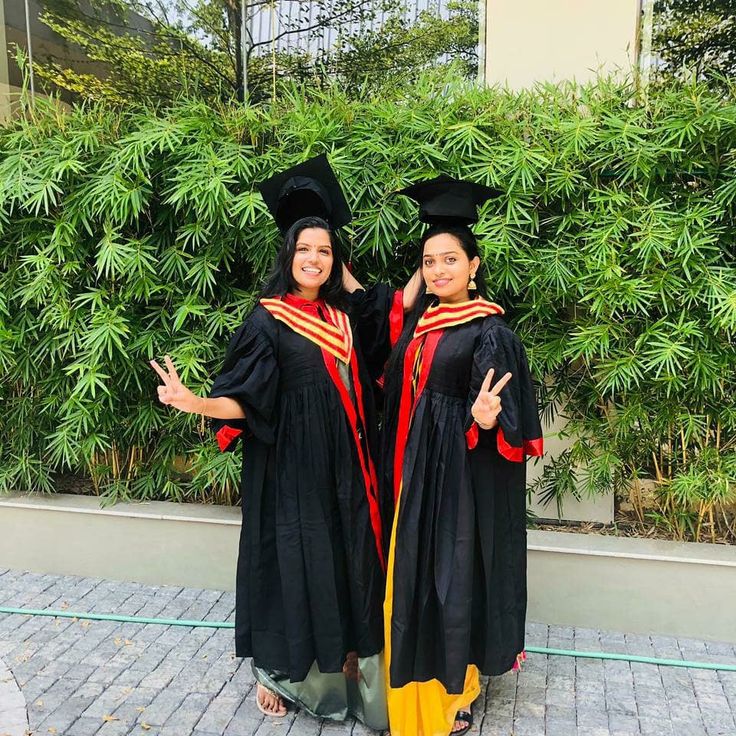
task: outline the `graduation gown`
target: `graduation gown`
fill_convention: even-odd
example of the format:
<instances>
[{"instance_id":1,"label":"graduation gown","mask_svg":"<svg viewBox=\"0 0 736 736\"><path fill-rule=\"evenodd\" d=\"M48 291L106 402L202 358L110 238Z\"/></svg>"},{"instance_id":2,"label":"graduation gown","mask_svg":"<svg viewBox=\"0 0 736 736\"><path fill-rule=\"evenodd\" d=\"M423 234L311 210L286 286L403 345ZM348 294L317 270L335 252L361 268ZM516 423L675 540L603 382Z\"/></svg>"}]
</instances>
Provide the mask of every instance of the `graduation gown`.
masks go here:
<instances>
[{"instance_id":1,"label":"graduation gown","mask_svg":"<svg viewBox=\"0 0 736 736\"><path fill-rule=\"evenodd\" d=\"M377 507L375 470L370 459L377 440L370 378L354 335L350 361L343 363L259 304L232 338L221 373L216 377L210 396L235 398L243 407L246 419L214 421L221 450L234 450L242 439L243 462L241 487L243 520L237 569L235 639L237 656L252 656L255 666L283 674L295 683L304 680L314 662L322 673L341 672L348 652L357 651L359 658L373 655L383 650L382 606L384 583L380 521ZM283 302L312 320L324 318L322 305L287 295Z\"/></svg>"},{"instance_id":2,"label":"graduation gown","mask_svg":"<svg viewBox=\"0 0 736 736\"><path fill-rule=\"evenodd\" d=\"M397 689L411 682L438 681L449 694L463 693L468 665L475 665L487 676L511 670L523 650L526 607L526 559L525 456L542 454L542 436L534 391L524 347L502 318L501 308L480 310L470 304L435 307L431 319L422 319L404 353L392 356L385 380L385 415L381 459L381 480L385 494L393 496L396 507L393 553L388 573L393 582L389 623L391 651L390 686ZM471 409L486 373L495 368L494 383L508 371L514 376L501 393L502 408L496 429L483 430L472 420ZM423 320L430 328L420 331Z\"/></svg>"}]
</instances>

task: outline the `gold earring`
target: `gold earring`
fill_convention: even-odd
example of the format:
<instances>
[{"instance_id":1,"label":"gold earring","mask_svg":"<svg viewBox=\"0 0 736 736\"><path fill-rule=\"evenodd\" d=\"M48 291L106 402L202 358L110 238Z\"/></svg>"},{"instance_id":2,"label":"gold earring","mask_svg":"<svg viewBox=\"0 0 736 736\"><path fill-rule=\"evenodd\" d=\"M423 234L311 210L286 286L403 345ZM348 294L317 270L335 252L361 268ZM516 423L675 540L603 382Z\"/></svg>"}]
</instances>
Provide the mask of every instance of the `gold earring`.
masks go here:
<instances>
[{"instance_id":1,"label":"gold earring","mask_svg":"<svg viewBox=\"0 0 736 736\"><path fill-rule=\"evenodd\" d=\"M469 283L468 284L468 290L476 290L477 286L474 279L475 279L475 274L471 274Z\"/></svg>"}]
</instances>

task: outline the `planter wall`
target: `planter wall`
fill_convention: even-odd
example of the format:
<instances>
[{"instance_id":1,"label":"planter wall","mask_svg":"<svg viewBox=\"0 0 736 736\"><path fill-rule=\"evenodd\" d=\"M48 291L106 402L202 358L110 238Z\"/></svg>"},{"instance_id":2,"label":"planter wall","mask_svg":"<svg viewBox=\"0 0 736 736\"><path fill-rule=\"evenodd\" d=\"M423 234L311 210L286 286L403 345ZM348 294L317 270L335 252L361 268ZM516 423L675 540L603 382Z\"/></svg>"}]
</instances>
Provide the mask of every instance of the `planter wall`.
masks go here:
<instances>
[{"instance_id":1,"label":"planter wall","mask_svg":"<svg viewBox=\"0 0 736 736\"><path fill-rule=\"evenodd\" d=\"M550 624L579 626L647 634L653 633L713 640L736 642L736 546L687 543L534 530L529 532L529 619Z\"/></svg>"},{"instance_id":2,"label":"planter wall","mask_svg":"<svg viewBox=\"0 0 736 736\"><path fill-rule=\"evenodd\" d=\"M234 588L236 560L241 513L239 508L160 502L119 504L101 509L98 498L60 494L52 496L20 496L0 497L0 567L48 573L76 575L135 581L143 583L229 590Z\"/></svg>"},{"instance_id":3,"label":"planter wall","mask_svg":"<svg viewBox=\"0 0 736 736\"><path fill-rule=\"evenodd\" d=\"M529 620L545 623L736 642L736 547L623 538L533 530L529 534ZM59 495L50 497L14 496L0 498L0 567L40 572L138 581L143 583L232 590L234 583L241 510L233 508L165 503L126 504L100 509L97 498Z\"/></svg>"}]
</instances>

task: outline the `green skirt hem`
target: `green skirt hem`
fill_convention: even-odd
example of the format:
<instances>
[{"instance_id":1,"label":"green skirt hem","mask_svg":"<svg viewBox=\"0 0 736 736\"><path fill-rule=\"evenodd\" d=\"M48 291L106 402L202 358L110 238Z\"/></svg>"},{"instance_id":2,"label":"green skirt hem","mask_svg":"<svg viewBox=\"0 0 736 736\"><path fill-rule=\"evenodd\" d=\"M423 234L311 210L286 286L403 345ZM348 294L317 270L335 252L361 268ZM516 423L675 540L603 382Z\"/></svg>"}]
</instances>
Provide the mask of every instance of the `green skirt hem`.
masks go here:
<instances>
[{"instance_id":1,"label":"green skirt hem","mask_svg":"<svg viewBox=\"0 0 736 736\"><path fill-rule=\"evenodd\" d=\"M357 682L341 673L321 673L315 662L306 677L302 682L291 682L285 674L266 670L252 665L252 669L257 682L299 708L318 718L340 721L353 717L375 730L386 730L388 726L383 653L358 659L360 676Z\"/></svg>"}]
</instances>

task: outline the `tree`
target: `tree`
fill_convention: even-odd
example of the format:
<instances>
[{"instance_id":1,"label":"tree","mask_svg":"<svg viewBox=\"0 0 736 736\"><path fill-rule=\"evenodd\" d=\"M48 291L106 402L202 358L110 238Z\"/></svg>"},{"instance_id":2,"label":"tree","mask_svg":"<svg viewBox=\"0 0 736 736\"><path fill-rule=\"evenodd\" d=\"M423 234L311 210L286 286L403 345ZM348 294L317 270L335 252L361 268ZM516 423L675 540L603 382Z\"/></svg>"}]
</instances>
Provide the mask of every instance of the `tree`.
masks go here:
<instances>
[{"instance_id":1,"label":"tree","mask_svg":"<svg viewBox=\"0 0 736 736\"><path fill-rule=\"evenodd\" d=\"M151 102L171 99L181 91L191 91L208 98L229 96L235 88L235 76L227 69L227 58L221 49L187 32L181 21L170 22L164 8L159 15L140 13L146 9L135 2L128 3L123 0L95 0L84 6L65 0L47 0L41 20L66 40L81 48L88 59L101 63L97 73L77 71L62 59L46 58L36 66L38 76L58 87L88 99L99 99L115 103L132 101Z\"/></svg>"},{"instance_id":2,"label":"tree","mask_svg":"<svg viewBox=\"0 0 736 736\"><path fill-rule=\"evenodd\" d=\"M699 80L736 75L736 0L657 0L654 10L654 18L652 48L659 61L659 77L692 75Z\"/></svg>"},{"instance_id":3,"label":"tree","mask_svg":"<svg viewBox=\"0 0 736 736\"><path fill-rule=\"evenodd\" d=\"M39 76L54 85L83 97L116 103L166 104L182 94L211 101L242 97L241 0L176 0L170 7L161 0L91 0L89 5L81 6L68 0L47 0L43 21L64 38L82 48L88 58L101 63L106 71L103 76L75 71L58 60L46 59L37 65ZM247 39L247 69L249 98L256 101L270 95L279 79L309 80L320 86L328 78L335 78L354 89L363 84L416 75L417 71L444 57L460 55L469 74L476 68L477 18L476 0L455 0L449 19L441 19L424 12L415 25L406 26L404 0L318 0L315 4L294 1L301 11L281 21L274 39ZM296 34L321 34L327 27L337 31L337 46L314 55L300 49L278 50L275 44ZM380 29L366 32L360 30L380 12L388 19ZM247 6L251 14L269 4L268 0L249 0Z\"/></svg>"},{"instance_id":4,"label":"tree","mask_svg":"<svg viewBox=\"0 0 736 736\"><path fill-rule=\"evenodd\" d=\"M339 48L330 54L325 63L330 72L349 88L379 87L387 83L394 85L401 81L410 82L418 78L423 70L440 62L453 62L465 77L475 77L478 70L478 9L476 0L456 0L448 4L449 18L441 19L426 11L422 12L415 23L407 24L401 14L395 12L379 30L343 35Z\"/></svg>"}]
</instances>

